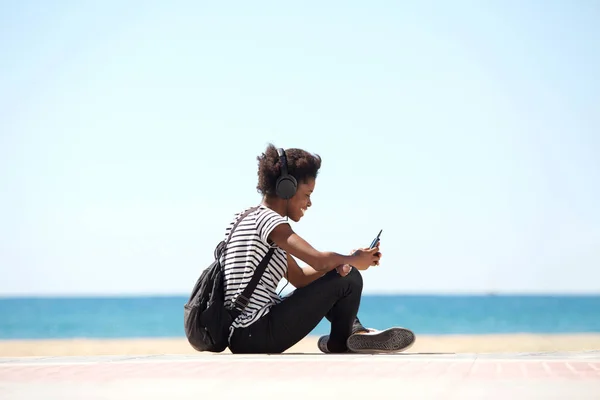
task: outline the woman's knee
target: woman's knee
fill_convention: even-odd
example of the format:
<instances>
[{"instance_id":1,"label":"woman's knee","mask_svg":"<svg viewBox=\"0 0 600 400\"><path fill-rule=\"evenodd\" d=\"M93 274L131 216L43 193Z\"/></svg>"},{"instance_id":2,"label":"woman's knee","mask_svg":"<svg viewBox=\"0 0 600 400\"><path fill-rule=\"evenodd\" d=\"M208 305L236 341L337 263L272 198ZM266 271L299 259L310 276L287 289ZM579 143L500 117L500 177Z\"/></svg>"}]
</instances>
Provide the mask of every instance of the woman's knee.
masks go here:
<instances>
[{"instance_id":1,"label":"woman's knee","mask_svg":"<svg viewBox=\"0 0 600 400\"><path fill-rule=\"evenodd\" d=\"M363 279L362 275L360 271L354 267L353 266L349 274L345 277L343 278L348 279L349 279L355 287L360 288L362 291L363 285Z\"/></svg>"},{"instance_id":2,"label":"woman's knee","mask_svg":"<svg viewBox=\"0 0 600 400\"><path fill-rule=\"evenodd\" d=\"M340 275L334 270L328 273L323 278L319 278L324 281L323 283L329 286L339 288L345 291L347 288L351 289L355 291L362 291L363 285L363 279L361 273L357 269L353 267L349 273L345 276Z\"/></svg>"}]
</instances>

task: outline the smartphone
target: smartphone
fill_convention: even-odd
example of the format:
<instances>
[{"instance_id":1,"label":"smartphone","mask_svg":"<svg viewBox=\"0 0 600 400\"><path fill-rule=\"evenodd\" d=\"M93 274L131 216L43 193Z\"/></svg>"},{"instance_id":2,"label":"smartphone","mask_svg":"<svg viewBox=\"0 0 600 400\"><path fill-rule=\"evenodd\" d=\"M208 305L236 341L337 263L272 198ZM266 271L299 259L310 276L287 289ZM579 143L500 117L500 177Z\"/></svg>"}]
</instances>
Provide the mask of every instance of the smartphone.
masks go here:
<instances>
[{"instance_id":1,"label":"smartphone","mask_svg":"<svg viewBox=\"0 0 600 400\"><path fill-rule=\"evenodd\" d=\"M375 247L377 244L380 238L380 236L382 232L382 230L380 230L380 231L376 237L372 242L369 248L371 249Z\"/></svg>"}]
</instances>

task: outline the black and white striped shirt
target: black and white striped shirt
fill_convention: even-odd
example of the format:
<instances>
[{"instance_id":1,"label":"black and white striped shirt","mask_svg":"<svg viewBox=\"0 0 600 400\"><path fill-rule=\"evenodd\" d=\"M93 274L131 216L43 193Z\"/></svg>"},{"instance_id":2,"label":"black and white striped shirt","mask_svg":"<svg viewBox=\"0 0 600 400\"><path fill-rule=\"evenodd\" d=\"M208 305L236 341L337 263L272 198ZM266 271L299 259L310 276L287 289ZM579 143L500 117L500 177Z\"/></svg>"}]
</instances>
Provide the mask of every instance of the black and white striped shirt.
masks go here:
<instances>
[{"instance_id":1,"label":"black and white striped shirt","mask_svg":"<svg viewBox=\"0 0 600 400\"><path fill-rule=\"evenodd\" d=\"M242 292L251 279L258 265L269 250L268 236L277 225L284 223L288 223L287 219L267 207L261 205L249 214L237 226L221 258L221 264L224 270L225 298L225 305L230 306ZM270 307L280 302L281 298L277 295L276 290L281 279L287 274L287 256L285 251L272 244L275 250L260 281L251 296L247 308L233 321L232 328L247 327L269 312ZM234 219L227 228L225 234L227 238L235 222L247 209L235 215Z\"/></svg>"}]
</instances>

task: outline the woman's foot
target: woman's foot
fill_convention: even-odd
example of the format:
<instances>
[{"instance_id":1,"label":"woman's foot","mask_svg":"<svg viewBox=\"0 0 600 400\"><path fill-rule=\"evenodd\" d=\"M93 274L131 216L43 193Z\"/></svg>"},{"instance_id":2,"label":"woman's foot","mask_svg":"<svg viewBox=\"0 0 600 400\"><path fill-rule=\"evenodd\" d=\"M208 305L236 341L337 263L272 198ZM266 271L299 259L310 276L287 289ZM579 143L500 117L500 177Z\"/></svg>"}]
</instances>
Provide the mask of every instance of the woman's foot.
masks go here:
<instances>
[{"instance_id":1,"label":"woman's foot","mask_svg":"<svg viewBox=\"0 0 600 400\"><path fill-rule=\"evenodd\" d=\"M414 333L408 329L404 328L394 327L381 331L370 329L352 334L347 341L348 351L354 353L380 353L401 352L411 347L414 343L416 339ZM331 353L326 346L330 335L325 335L320 337L317 344L320 351L324 353Z\"/></svg>"},{"instance_id":2,"label":"woman's foot","mask_svg":"<svg viewBox=\"0 0 600 400\"><path fill-rule=\"evenodd\" d=\"M320 337L317 344L320 351L324 353L330 353L330 352L327 347L327 343L329 338L329 335L325 335Z\"/></svg>"},{"instance_id":3,"label":"woman's foot","mask_svg":"<svg viewBox=\"0 0 600 400\"><path fill-rule=\"evenodd\" d=\"M329 335L325 335L320 337L317 344L320 351L324 353L333 353L328 349L327 345L328 343ZM350 349L345 351L341 353L350 353Z\"/></svg>"},{"instance_id":4,"label":"woman's foot","mask_svg":"<svg viewBox=\"0 0 600 400\"><path fill-rule=\"evenodd\" d=\"M347 341L347 345L350 351L354 353L384 353L399 352L409 349L414 343L416 338L413 332L409 329L397 327L393 327L380 331L369 329L368 331L358 332L350 336Z\"/></svg>"}]
</instances>

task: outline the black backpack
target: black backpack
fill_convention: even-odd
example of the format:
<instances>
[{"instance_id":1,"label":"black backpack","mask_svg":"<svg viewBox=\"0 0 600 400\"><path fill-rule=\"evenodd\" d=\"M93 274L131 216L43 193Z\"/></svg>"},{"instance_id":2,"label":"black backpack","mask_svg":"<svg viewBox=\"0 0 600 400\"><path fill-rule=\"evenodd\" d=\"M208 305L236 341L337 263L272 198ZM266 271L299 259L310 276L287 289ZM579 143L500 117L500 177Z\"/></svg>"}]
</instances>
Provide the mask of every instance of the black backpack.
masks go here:
<instances>
[{"instance_id":1,"label":"black backpack","mask_svg":"<svg viewBox=\"0 0 600 400\"><path fill-rule=\"evenodd\" d=\"M238 224L250 213L259 207L254 207L247 211L237 220L229 234L227 241L221 241L214 250L214 260L201 274L195 285L189 298L184 307L184 327L186 336L191 346L198 351L222 352L228 347L229 328L234 320L243 312L274 251L272 246L256 269L250 281L244 290L236 299L234 308L226 308L224 302L224 273L220 261L221 256L232 236Z\"/></svg>"}]
</instances>

